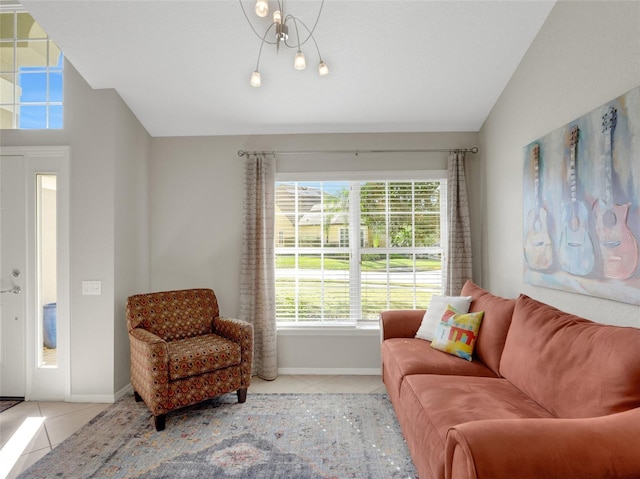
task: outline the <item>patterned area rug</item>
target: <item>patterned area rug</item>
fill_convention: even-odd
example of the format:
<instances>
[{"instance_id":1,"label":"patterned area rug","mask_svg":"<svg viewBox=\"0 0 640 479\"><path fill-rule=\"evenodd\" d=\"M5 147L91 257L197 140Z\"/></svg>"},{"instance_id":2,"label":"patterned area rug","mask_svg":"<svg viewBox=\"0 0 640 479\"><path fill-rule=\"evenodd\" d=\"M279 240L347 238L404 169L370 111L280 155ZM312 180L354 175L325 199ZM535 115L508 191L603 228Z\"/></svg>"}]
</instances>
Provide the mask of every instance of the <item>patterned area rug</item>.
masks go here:
<instances>
[{"instance_id":1,"label":"patterned area rug","mask_svg":"<svg viewBox=\"0 0 640 479\"><path fill-rule=\"evenodd\" d=\"M249 394L246 403L238 405L235 393L168 414L166 431L156 432L149 411L143 403L135 403L132 395L122 398L22 474L19 478L142 478L146 479L213 478L413 478L418 477L401 433L391 404L385 394Z\"/></svg>"},{"instance_id":2,"label":"patterned area rug","mask_svg":"<svg viewBox=\"0 0 640 479\"><path fill-rule=\"evenodd\" d=\"M0 400L0 413L22 402L22 400Z\"/></svg>"}]
</instances>

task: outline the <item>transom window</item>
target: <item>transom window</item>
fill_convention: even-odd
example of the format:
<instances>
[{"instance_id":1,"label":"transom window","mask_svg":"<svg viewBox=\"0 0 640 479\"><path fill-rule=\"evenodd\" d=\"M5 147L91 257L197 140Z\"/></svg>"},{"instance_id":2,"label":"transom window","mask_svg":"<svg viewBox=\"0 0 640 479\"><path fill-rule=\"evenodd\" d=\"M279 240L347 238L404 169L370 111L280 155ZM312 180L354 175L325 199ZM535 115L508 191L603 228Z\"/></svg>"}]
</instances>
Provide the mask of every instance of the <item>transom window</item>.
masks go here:
<instances>
[{"instance_id":1,"label":"transom window","mask_svg":"<svg viewBox=\"0 0 640 479\"><path fill-rule=\"evenodd\" d=\"M363 320L377 320L380 310L426 308L432 295L442 293L442 246L446 240L446 179L421 181L277 181L276 186L276 246L276 311L278 324L320 325L354 324Z\"/></svg>"},{"instance_id":2,"label":"transom window","mask_svg":"<svg viewBox=\"0 0 640 479\"><path fill-rule=\"evenodd\" d=\"M58 129L63 127L63 56L62 52L30 14L22 10L9 10L3 9L0 13L0 129Z\"/></svg>"}]
</instances>

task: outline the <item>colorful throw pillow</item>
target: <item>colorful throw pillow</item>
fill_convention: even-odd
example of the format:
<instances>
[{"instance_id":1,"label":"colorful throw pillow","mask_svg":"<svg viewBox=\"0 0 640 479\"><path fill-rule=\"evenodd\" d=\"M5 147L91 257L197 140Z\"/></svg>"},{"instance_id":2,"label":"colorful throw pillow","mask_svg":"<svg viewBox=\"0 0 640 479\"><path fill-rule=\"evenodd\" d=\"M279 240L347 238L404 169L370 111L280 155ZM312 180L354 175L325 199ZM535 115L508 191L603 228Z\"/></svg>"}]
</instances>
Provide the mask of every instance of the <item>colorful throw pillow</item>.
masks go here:
<instances>
[{"instance_id":1,"label":"colorful throw pillow","mask_svg":"<svg viewBox=\"0 0 640 479\"><path fill-rule=\"evenodd\" d=\"M433 295L430 301L428 308L425 313L420 327L414 337L431 341L434 339L437 328L448 305L451 305L461 312L464 313L468 312L472 300L472 296L449 296Z\"/></svg>"},{"instance_id":2,"label":"colorful throw pillow","mask_svg":"<svg viewBox=\"0 0 640 479\"><path fill-rule=\"evenodd\" d=\"M471 361L474 348L484 313L484 311L468 313L462 313L452 306L450 304L445 311L435 333L435 337L431 343L431 347L461 358Z\"/></svg>"}]
</instances>

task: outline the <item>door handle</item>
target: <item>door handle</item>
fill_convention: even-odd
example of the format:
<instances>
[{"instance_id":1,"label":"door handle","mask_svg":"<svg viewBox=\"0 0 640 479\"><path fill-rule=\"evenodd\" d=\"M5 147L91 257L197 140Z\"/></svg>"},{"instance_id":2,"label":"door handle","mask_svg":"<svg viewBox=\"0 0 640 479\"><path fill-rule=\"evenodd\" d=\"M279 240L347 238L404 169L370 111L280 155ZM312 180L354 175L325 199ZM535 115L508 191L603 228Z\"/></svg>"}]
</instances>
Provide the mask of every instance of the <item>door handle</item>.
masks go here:
<instances>
[{"instance_id":1,"label":"door handle","mask_svg":"<svg viewBox=\"0 0 640 479\"><path fill-rule=\"evenodd\" d=\"M0 294L7 293L19 294L21 292L21 288L18 286L13 286L12 288L0 291Z\"/></svg>"}]
</instances>

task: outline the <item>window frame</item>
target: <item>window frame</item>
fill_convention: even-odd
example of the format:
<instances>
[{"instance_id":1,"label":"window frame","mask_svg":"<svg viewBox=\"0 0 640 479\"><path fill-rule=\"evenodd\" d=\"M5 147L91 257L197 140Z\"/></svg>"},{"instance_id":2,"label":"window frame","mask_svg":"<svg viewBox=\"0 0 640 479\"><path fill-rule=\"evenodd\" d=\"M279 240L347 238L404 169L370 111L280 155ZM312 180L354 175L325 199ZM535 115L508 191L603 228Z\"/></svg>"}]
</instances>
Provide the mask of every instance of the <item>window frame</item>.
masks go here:
<instances>
[{"instance_id":1,"label":"window frame","mask_svg":"<svg viewBox=\"0 0 640 479\"><path fill-rule=\"evenodd\" d=\"M446 206L446 192L447 170L380 171L311 172L277 172L275 176L275 185L284 182L343 182L352 181L409 182L441 181L443 187L440 204L440 217L441 239L448 237ZM344 321L300 321L276 320L276 326L278 330L301 330L351 329L375 329L379 328L377 319L363 319L361 313L354 318ZM362 308L360 293L360 261L350 261L350 308ZM362 232L359 215L359 204L357 210L350 208L350 228L356 230L350 234L357 234L359 244L356 248L359 253L359 258L363 253L359 251L367 248L362 247ZM415 253L415 247L400 248L394 247L375 250L379 253L386 253L392 249L394 254ZM445 251L443 240L438 251L442 256L443 262ZM276 258L280 249L276 237L274 250ZM360 201L359 192L357 197L350 194L350 201ZM358 287L354 288L351 284L355 277ZM331 251L344 249L331 247ZM354 306L354 293L357 299ZM442 294L442 291L433 294Z\"/></svg>"}]
</instances>

